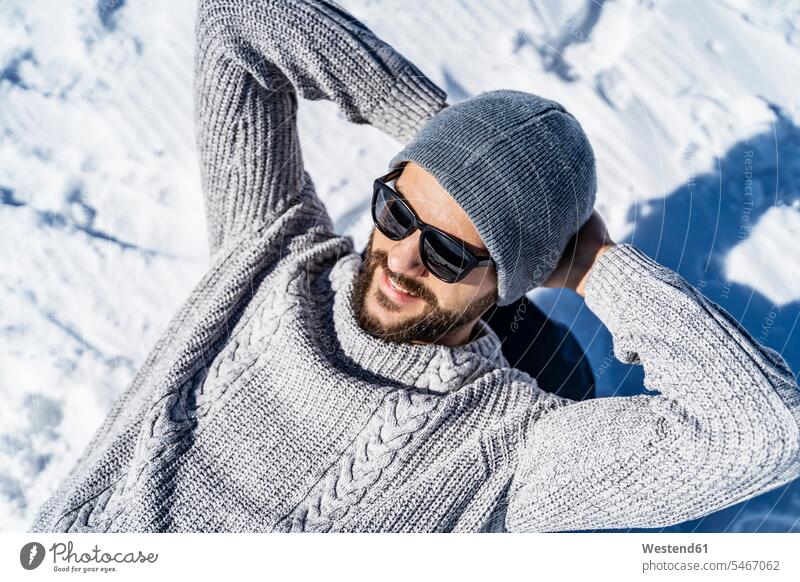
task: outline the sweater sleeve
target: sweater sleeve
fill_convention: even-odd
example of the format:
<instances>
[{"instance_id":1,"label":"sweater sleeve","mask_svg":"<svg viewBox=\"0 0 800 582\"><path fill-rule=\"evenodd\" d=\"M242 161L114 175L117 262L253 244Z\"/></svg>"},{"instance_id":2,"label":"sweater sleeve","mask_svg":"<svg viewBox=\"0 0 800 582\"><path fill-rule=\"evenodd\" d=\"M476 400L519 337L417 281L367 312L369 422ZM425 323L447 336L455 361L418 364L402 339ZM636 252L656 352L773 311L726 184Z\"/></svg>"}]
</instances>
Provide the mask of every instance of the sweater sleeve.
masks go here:
<instances>
[{"instance_id":1,"label":"sweater sleeve","mask_svg":"<svg viewBox=\"0 0 800 582\"><path fill-rule=\"evenodd\" d=\"M210 245L212 255L230 237L271 222L303 196L314 196L312 183L303 166L296 124L297 94L309 100L327 99L336 103L347 120L360 124L369 123L402 142L410 140L427 120L445 106L446 95L410 62L333 2L304 0L200 0L196 23L195 70L195 123Z\"/></svg>"},{"instance_id":2,"label":"sweater sleeve","mask_svg":"<svg viewBox=\"0 0 800 582\"><path fill-rule=\"evenodd\" d=\"M646 388L656 394L604 398L581 402L558 399L551 409L527 425L516 472L509 491L506 526L511 531L554 531L636 527L661 527L700 517L786 484L800 475L800 393L794 376L778 353L760 345L723 309L703 296L676 273L656 263L632 245L622 244L604 253L590 272L586 287L586 303L612 332L615 355L624 362L644 365Z\"/></svg>"}]
</instances>

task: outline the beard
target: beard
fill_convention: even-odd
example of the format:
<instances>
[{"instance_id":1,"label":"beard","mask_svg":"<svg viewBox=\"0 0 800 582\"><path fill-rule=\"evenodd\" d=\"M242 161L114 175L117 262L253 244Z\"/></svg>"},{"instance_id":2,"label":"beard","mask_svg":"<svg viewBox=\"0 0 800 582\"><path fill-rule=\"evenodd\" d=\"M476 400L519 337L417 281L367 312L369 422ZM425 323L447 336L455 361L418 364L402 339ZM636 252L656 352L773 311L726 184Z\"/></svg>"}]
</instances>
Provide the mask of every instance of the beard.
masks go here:
<instances>
[{"instance_id":1,"label":"beard","mask_svg":"<svg viewBox=\"0 0 800 582\"><path fill-rule=\"evenodd\" d=\"M374 233L373 227L364 254L364 260L354 283L352 301L355 316L360 327L368 333L381 339L397 343L421 342L426 343L435 343L447 334L473 321L495 303L494 297L489 295L471 303L462 310L449 310L440 307L436 296L426 287L416 280L391 271L388 266L388 255L385 251L373 250L372 246ZM367 309L366 298L378 267L380 267L404 288L425 302L425 306L422 313L395 324L385 325ZM378 287L375 292L377 302L389 311L397 312L401 309Z\"/></svg>"}]
</instances>

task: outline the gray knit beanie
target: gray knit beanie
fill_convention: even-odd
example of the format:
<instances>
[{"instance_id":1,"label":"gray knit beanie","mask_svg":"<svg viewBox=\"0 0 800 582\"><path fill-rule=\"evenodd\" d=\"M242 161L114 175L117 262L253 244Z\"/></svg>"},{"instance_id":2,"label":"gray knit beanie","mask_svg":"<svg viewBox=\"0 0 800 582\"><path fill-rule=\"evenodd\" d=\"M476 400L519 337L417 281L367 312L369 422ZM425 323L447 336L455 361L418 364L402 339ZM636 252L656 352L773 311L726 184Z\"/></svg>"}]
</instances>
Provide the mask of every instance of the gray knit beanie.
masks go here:
<instances>
[{"instance_id":1,"label":"gray knit beanie","mask_svg":"<svg viewBox=\"0 0 800 582\"><path fill-rule=\"evenodd\" d=\"M508 305L543 283L555 267L569 240L591 215L595 199L596 183L594 153L578 121L558 103L529 93L507 90L498 90L484 93L443 109L427 122L420 131L390 162L391 169L411 160L434 176L441 185L462 207L473 223L497 266L499 305Z\"/></svg>"}]
</instances>

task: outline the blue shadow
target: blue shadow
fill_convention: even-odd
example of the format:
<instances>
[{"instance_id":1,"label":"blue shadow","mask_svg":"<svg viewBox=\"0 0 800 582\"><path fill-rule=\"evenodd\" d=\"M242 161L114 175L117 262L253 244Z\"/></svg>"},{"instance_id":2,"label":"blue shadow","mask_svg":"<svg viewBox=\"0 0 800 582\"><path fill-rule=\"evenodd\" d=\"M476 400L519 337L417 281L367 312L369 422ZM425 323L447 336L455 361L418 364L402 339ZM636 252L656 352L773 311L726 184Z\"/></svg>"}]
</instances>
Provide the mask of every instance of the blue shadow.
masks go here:
<instances>
[{"instance_id":1,"label":"blue shadow","mask_svg":"<svg viewBox=\"0 0 800 582\"><path fill-rule=\"evenodd\" d=\"M776 106L771 106L777 119L769 131L736 143L723 157L716 160L715 170L695 177L658 201L650 201L631 210L631 222L636 226L626 242L635 244L649 256L680 274L690 283L731 314L761 343L780 352L796 375L800 367L800 300L778 305L752 288L728 280L723 269L727 253L749 236L751 230L767 210L777 205L796 205L800 199L800 129ZM611 531L660 532L800 532L800 479L772 491L699 519L660 529L624 529ZM598 383L599 395L610 395L608 387L613 386L613 395L643 394L642 367L625 365L613 358L603 363L602 380L606 390ZM611 337L596 319L589 347L594 354L608 354L612 347ZM784 260L797 262L800 257L786 249Z\"/></svg>"}]
</instances>

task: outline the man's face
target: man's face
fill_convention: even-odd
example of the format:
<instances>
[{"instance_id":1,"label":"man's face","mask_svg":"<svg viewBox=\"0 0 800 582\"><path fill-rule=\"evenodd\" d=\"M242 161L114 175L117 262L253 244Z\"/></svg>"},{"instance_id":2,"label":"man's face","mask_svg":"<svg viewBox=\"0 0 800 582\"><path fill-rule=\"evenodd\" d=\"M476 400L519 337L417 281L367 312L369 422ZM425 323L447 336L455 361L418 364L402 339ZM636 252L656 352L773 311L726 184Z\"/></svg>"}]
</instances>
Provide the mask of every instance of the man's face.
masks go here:
<instances>
[{"instance_id":1,"label":"man's face","mask_svg":"<svg viewBox=\"0 0 800 582\"><path fill-rule=\"evenodd\" d=\"M476 267L461 281L451 284L438 279L425 268L419 253L419 229L401 241L393 241L373 227L365 254L365 260L354 287L353 304L360 326L368 332L389 341L459 345L467 341L474 324L495 301L497 281L494 267ZM409 161L395 185L420 220L466 242L471 251L485 257L488 252L472 222L463 210L428 172Z\"/></svg>"}]
</instances>

